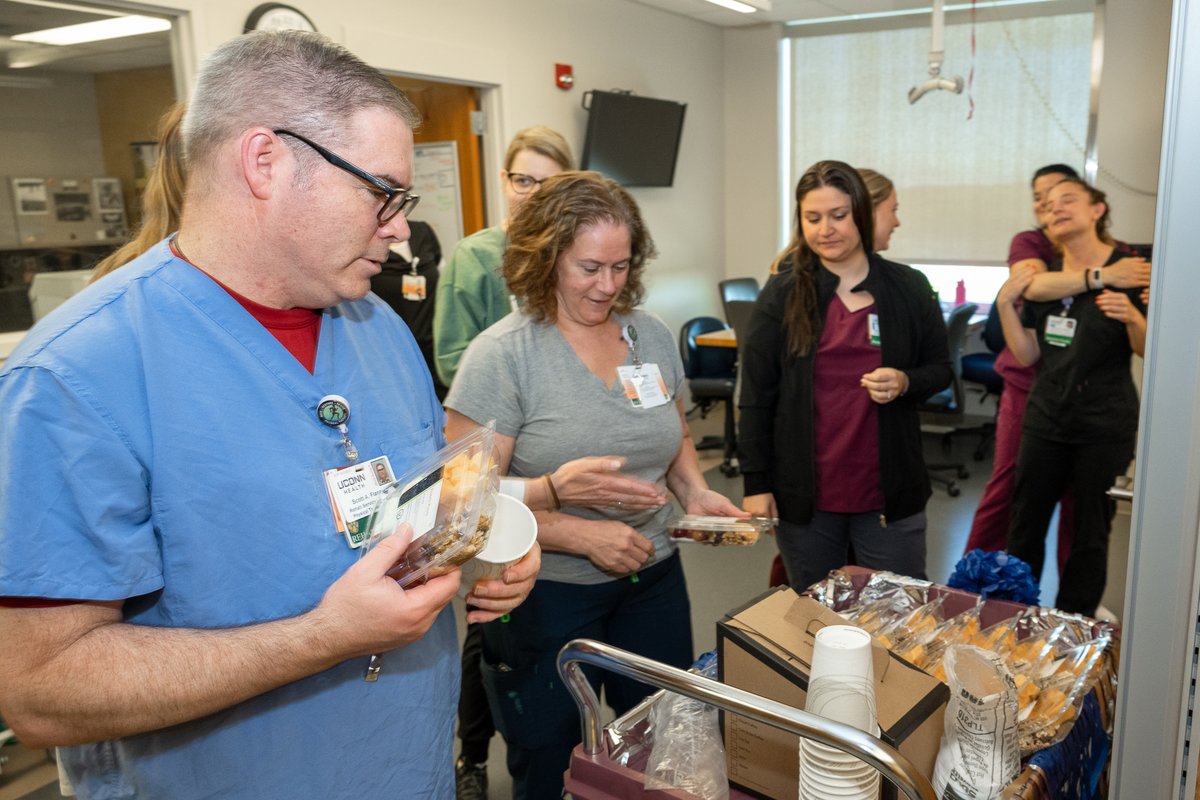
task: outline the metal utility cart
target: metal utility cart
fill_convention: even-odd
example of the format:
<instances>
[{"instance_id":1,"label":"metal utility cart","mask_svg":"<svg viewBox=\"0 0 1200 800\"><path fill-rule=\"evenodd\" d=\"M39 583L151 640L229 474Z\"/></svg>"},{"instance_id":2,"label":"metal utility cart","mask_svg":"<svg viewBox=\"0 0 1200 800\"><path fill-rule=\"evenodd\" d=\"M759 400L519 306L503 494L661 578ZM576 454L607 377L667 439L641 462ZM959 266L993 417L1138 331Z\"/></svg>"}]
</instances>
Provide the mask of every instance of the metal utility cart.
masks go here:
<instances>
[{"instance_id":1,"label":"metal utility cart","mask_svg":"<svg viewBox=\"0 0 1200 800\"><path fill-rule=\"evenodd\" d=\"M742 715L847 752L871 765L911 800L937 800L932 786L906 757L882 740L857 729L653 660L593 640L579 639L568 643L560 652L557 669L580 709L583 741L572 754L571 765L564 778L565 794L577 800L633 800L637 798L694 798L683 791L644 790L642 773L613 761L606 750L600 722L599 702L580 665L588 664L704 702L731 713ZM730 798L747 797L731 788Z\"/></svg>"}]
</instances>

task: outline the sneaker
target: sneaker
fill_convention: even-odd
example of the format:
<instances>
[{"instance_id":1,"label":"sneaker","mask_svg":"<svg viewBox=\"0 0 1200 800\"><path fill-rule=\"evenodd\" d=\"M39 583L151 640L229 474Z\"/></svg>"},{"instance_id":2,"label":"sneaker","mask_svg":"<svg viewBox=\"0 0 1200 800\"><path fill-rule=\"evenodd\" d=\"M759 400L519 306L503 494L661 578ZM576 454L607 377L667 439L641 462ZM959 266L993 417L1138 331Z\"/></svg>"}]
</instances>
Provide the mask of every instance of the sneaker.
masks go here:
<instances>
[{"instance_id":1,"label":"sneaker","mask_svg":"<svg viewBox=\"0 0 1200 800\"><path fill-rule=\"evenodd\" d=\"M478 764L470 764L461 757L455 762L456 790L456 800L486 800L487 796L488 780L486 763Z\"/></svg>"}]
</instances>

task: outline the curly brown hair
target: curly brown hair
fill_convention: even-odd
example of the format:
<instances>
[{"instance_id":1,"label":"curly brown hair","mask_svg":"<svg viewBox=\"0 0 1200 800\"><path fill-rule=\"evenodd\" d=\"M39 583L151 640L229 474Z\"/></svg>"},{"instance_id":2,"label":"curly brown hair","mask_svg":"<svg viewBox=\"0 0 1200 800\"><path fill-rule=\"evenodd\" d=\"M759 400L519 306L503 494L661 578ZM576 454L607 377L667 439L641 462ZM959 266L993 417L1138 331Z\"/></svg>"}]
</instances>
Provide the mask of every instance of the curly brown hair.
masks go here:
<instances>
[{"instance_id":1,"label":"curly brown hair","mask_svg":"<svg viewBox=\"0 0 1200 800\"><path fill-rule=\"evenodd\" d=\"M635 200L617 183L591 171L566 171L549 178L525 202L510 221L502 271L512 293L522 301L524 310L539 322L556 321L557 311L555 269L560 255L571 247L582 229L604 222L624 225L630 233L631 254L627 280L614 305L614 310L621 315L641 304L644 297L643 271L647 260L657 255L654 245Z\"/></svg>"}]
</instances>

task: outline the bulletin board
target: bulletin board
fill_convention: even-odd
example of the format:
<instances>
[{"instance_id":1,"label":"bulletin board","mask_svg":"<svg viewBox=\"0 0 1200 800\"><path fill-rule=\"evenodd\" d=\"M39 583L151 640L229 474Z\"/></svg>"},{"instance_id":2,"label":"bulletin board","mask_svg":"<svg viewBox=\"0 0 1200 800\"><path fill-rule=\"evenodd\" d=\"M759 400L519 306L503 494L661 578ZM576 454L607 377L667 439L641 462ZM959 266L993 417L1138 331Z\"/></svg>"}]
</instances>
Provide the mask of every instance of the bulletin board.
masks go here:
<instances>
[{"instance_id":1,"label":"bulletin board","mask_svg":"<svg viewBox=\"0 0 1200 800\"><path fill-rule=\"evenodd\" d=\"M453 141L417 143L414 148L413 189L422 198L410 218L428 223L434 229L444 255L452 252L457 243L463 236L463 220L457 143Z\"/></svg>"}]
</instances>

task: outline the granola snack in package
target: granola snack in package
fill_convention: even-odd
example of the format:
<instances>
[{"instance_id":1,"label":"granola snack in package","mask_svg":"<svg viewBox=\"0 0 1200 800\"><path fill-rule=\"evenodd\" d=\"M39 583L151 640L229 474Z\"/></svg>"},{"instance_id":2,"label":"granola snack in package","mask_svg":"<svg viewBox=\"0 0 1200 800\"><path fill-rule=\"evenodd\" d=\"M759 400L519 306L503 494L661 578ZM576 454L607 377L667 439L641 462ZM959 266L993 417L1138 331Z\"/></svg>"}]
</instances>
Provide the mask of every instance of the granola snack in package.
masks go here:
<instances>
[{"instance_id":1,"label":"granola snack in package","mask_svg":"<svg viewBox=\"0 0 1200 800\"><path fill-rule=\"evenodd\" d=\"M361 552L367 552L406 523L413 527L412 539L403 557L390 573L402 587L448 572L478 554L485 547L495 513L499 482L499 472L494 457L494 426L489 423L426 458L389 486L379 500L367 524L370 537Z\"/></svg>"},{"instance_id":2,"label":"granola snack in package","mask_svg":"<svg viewBox=\"0 0 1200 800\"><path fill-rule=\"evenodd\" d=\"M692 542L714 546L747 546L755 544L763 534L775 528L776 520L764 517L742 518L683 514L673 517L667 522L667 531L669 536L679 542Z\"/></svg>"}]
</instances>

